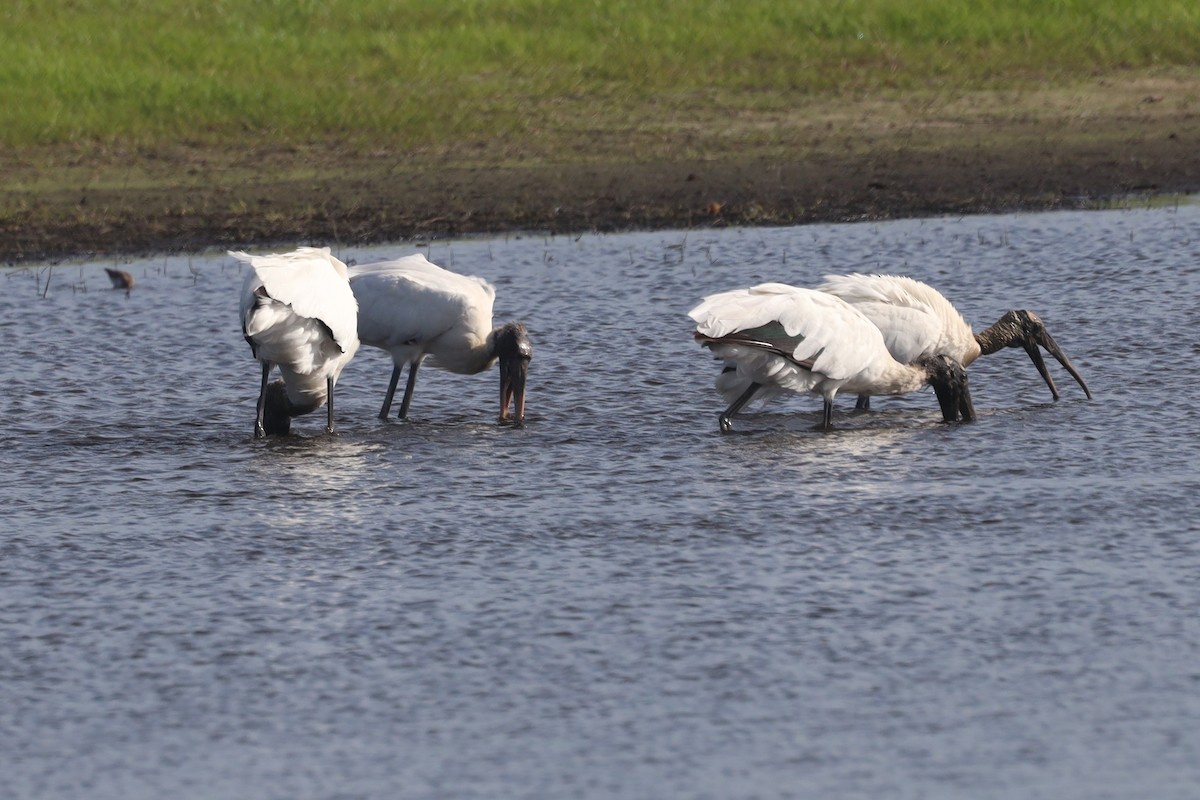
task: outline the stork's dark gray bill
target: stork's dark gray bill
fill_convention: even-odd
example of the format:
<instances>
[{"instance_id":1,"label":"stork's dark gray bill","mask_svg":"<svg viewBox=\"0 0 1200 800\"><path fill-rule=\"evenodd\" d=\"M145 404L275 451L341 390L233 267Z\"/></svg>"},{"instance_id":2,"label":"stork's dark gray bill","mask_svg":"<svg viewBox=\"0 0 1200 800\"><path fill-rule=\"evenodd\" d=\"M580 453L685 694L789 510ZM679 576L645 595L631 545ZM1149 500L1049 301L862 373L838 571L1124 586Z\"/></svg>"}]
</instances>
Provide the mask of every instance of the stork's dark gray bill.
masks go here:
<instances>
[{"instance_id":1,"label":"stork's dark gray bill","mask_svg":"<svg viewBox=\"0 0 1200 800\"><path fill-rule=\"evenodd\" d=\"M512 421L520 424L524 422L525 408L525 394L528 371L532 355L532 346L526 327L521 323L509 322L492 333L492 348L498 360L500 376L500 398L501 404L499 421L504 422L510 420L509 407L513 407Z\"/></svg>"},{"instance_id":2,"label":"stork's dark gray bill","mask_svg":"<svg viewBox=\"0 0 1200 800\"><path fill-rule=\"evenodd\" d=\"M1084 391L1089 400L1092 396L1090 390L1082 377L1073 365L1065 353L1048 332L1043 325L1039 324L1034 332L1034 336L1023 343L1024 348L1050 389L1055 400L1059 399L1059 394L1052 378L1049 373L1039 350L1039 345L1052 355L1077 382Z\"/></svg>"},{"instance_id":3,"label":"stork's dark gray bill","mask_svg":"<svg viewBox=\"0 0 1200 800\"><path fill-rule=\"evenodd\" d=\"M1059 392L1047 368L1039 348L1043 348L1053 356L1079 384L1088 398L1092 396L1090 390L1063 350L1048 332L1042 320L1035 313L1025 310L1010 310L989 328L978 333L975 337L980 346L982 355L991 354L1008 347L1020 347L1024 349L1049 388L1055 400L1059 399Z\"/></svg>"},{"instance_id":4,"label":"stork's dark gray bill","mask_svg":"<svg viewBox=\"0 0 1200 800\"><path fill-rule=\"evenodd\" d=\"M525 407L526 386L529 363L529 358L515 358L510 360L502 361L500 365L500 398L501 404L499 418L502 422L510 419L510 406L512 410L511 420L519 423L524 421Z\"/></svg>"}]
</instances>

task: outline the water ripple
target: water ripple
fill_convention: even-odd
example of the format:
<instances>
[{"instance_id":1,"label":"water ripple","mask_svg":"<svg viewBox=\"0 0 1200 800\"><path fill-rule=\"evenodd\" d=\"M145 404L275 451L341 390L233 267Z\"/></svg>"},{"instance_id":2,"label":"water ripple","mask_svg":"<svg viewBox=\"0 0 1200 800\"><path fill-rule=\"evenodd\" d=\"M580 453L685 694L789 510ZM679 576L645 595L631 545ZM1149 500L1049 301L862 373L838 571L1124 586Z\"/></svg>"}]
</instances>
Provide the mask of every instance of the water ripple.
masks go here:
<instances>
[{"instance_id":1,"label":"water ripple","mask_svg":"<svg viewBox=\"0 0 1200 800\"><path fill-rule=\"evenodd\" d=\"M497 316L526 320L536 341L525 428L494 424L496 376L459 377L425 369L408 422L375 418L390 365L380 353L362 352L338 383L338 435L322 434L323 415L296 420L297 435L278 442L250 438L258 374L235 319L239 269L220 255L124 264L138 279L133 293L110 292L100 263L57 268L44 301L29 270L7 270L0 325L12 335L0 434L0 588L5 680L0 683L0 772L16 797L264 796L453 797L639 796L1190 797L1200 777L1200 669L1197 409L1191 385L1200 273L1190 254L1198 207L1173 209L1021 215L874 224L434 243L430 258L498 283ZM1090 382L1092 402L1063 380L1057 403L1018 349L972 365L978 423L944 426L930 393L879 400L869 415L840 399L834 433L816 433L820 400L790 397L738 418L735 435L718 433L713 362L691 342L685 312L702 294L770 279L814 285L825 272L902 271L937 284L978 327L1013 307L1037 310ZM409 248L342 251L359 262L408 252Z\"/></svg>"}]
</instances>

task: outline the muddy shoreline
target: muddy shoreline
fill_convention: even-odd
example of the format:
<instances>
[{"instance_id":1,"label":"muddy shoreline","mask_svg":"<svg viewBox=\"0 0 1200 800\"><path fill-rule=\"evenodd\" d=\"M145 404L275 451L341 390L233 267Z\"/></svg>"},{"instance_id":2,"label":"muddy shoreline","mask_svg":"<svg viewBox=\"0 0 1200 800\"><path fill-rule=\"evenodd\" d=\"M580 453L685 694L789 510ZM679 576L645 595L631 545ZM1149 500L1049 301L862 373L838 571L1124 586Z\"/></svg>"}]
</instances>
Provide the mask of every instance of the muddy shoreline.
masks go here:
<instances>
[{"instance_id":1,"label":"muddy shoreline","mask_svg":"<svg viewBox=\"0 0 1200 800\"><path fill-rule=\"evenodd\" d=\"M15 263L297 244L352 245L516 232L568 233L754 225L776 225L1078 207L1123 197L1200 192L1200 122L1186 115L1159 120L1108 121L1102 135L1056 135L1052 128L929 143L911 136L847 138L840 148L811 148L801 156L784 150L747 156L727 152L710 158L577 164L516 164L464 167L449 163L418 165L394 156L322 152L307 177L272 178L277 174L294 174L294 162L312 157L311 153L263 155L263 169L233 175L195 163L155 163L158 177L142 186L66 179L50 188L0 192L0 262ZM136 167L145 154L132 154L129 169Z\"/></svg>"}]
</instances>

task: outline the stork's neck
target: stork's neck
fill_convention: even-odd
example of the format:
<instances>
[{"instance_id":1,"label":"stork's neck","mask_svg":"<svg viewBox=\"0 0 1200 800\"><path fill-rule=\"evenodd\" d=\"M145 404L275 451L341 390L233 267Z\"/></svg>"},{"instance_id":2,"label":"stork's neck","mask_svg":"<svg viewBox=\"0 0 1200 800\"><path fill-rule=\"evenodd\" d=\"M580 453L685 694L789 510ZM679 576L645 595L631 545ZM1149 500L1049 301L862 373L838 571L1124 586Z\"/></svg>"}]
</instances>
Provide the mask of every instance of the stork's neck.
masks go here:
<instances>
[{"instance_id":1,"label":"stork's neck","mask_svg":"<svg viewBox=\"0 0 1200 800\"><path fill-rule=\"evenodd\" d=\"M523 341L527 350L528 346L527 336L524 326L519 323L508 323L492 330L482 337L475 333L470 333L463 339L461 347L442 347L432 352L440 367L461 374L475 374L483 371L490 367L499 359L511 358L518 355Z\"/></svg>"},{"instance_id":2,"label":"stork's neck","mask_svg":"<svg viewBox=\"0 0 1200 800\"><path fill-rule=\"evenodd\" d=\"M272 435L286 435L290 429L290 419L316 410L327 398L327 391L322 391L318 397L294 391L294 387L288 387L282 379L277 379L267 386L262 422L265 432Z\"/></svg>"},{"instance_id":3,"label":"stork's neck","mask_svg":"<svg viewBox=\"0 0 1200 800\"><path fill-rule=\"evenodd\" d=\"M890 359L876 370L864 371L840 387L840 391L875 395L902 394L919 390L929 383L928 373L923 367L903 364Z\"/></svg>"},{"instance_id":4,"label":"stork's neck","mask_svg":"<svg viewBox=\"0 0 1200 800\"><path fill-rule=\"evenodd\" d=\"M881 393L894 394L902 394L919 390L928 384L929 377L927 372L924 368L911 365L904 365L897 362L891 374L891 388L887 388Z\"/></svg>"},{"instance_id":5,"label":"stork's neck","mask_svg":"<svg viewBox=\"0 0 1200 800\"><path fill-rule=\"evenodd\" d=\"M1010 312L988 328L976 334L975 338L980 348L982 355L989 355L1007 347L1016 345L1021 337L1021 331L1017 320L1013 318ZM963 361L964 365L971 363Z\"/></svg>"},{"instance_id":6,"label":"stork's neck","mask_svg":"<svg viewBox=\"0 0 1200 800\"><path fill-rule=\"evenodd\" d=\"M495 362L494 335L493 331L484 336L474 334L463 337L458 346L443 346L431 351L438 367L457 374L477 374L489 368Z\"/></svg>"},{"instance_id":7,"label":"stork's neck","mask_svg":"<svg viewBox=\"0 0 1200 800\"><path fill-rule=\"evenodd\" d=\"M288 416L297 416L309 413L320 407L326 402L328 393L328 383L325 375L321 373L300 374L280 364L280 371L285 379L288 404Z\"/></svg>"}]
</instances>

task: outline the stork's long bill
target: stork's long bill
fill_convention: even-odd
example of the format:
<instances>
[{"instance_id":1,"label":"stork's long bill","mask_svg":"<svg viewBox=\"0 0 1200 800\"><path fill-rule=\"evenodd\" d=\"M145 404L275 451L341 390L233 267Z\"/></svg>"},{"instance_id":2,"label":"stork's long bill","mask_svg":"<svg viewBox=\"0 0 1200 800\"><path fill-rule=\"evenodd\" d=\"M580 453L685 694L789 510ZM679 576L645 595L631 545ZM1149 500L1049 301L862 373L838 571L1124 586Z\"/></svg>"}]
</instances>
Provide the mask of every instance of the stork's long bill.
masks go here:
<instances>
[{"instance_id":1,"label":"stork's long bill","mask_svg":"<svg viewBox=\"0 0 1200 800\"><path fill-rule=\"evenodd\" d=\"M976 337L983 354L991 354L1005 347L1020 347L1024 349L1050 390L1054 399L1059 400L1059 392L1048 370L1039 348L1043 348L1053 356L1079 384L1089 399L1093 396L1084 380L1061 348L1046 329L1041 319L1033 312L1022 310L1014 310L1008 312L989 328L979 333Z\"/></svg>"},{"instance_id":2,"label":"stork's long bill","mask_svg":"<svg viewBox=\"0 0 1200 800\"><path fill-rule=\"evenodd\" d=\"M509 323L496 332L494 345L499 364L500 380L500 409L499 418L501 422L511 420L518 423L523 423L525 415L526 384L529 366L532 356L532 346L525 326L519 323Z\"/></svg>"},{"instance_id":3,"label":"stork's long bill","mask_svg":"<svg viewBox=\"0 0 1200 800\"><path fill-rule=\"evenodd\" d=\"M1068 372L1077 382L1084 391L1086 396L1091 399L1090 391L1083 379L1064 352L1043 327L1041 340L1036 345L1027 342L1022 345L1050 389L1055 400L1060 396L1038 348L1038 344L1045 348Z\"/></svg>"}]
</instances>

